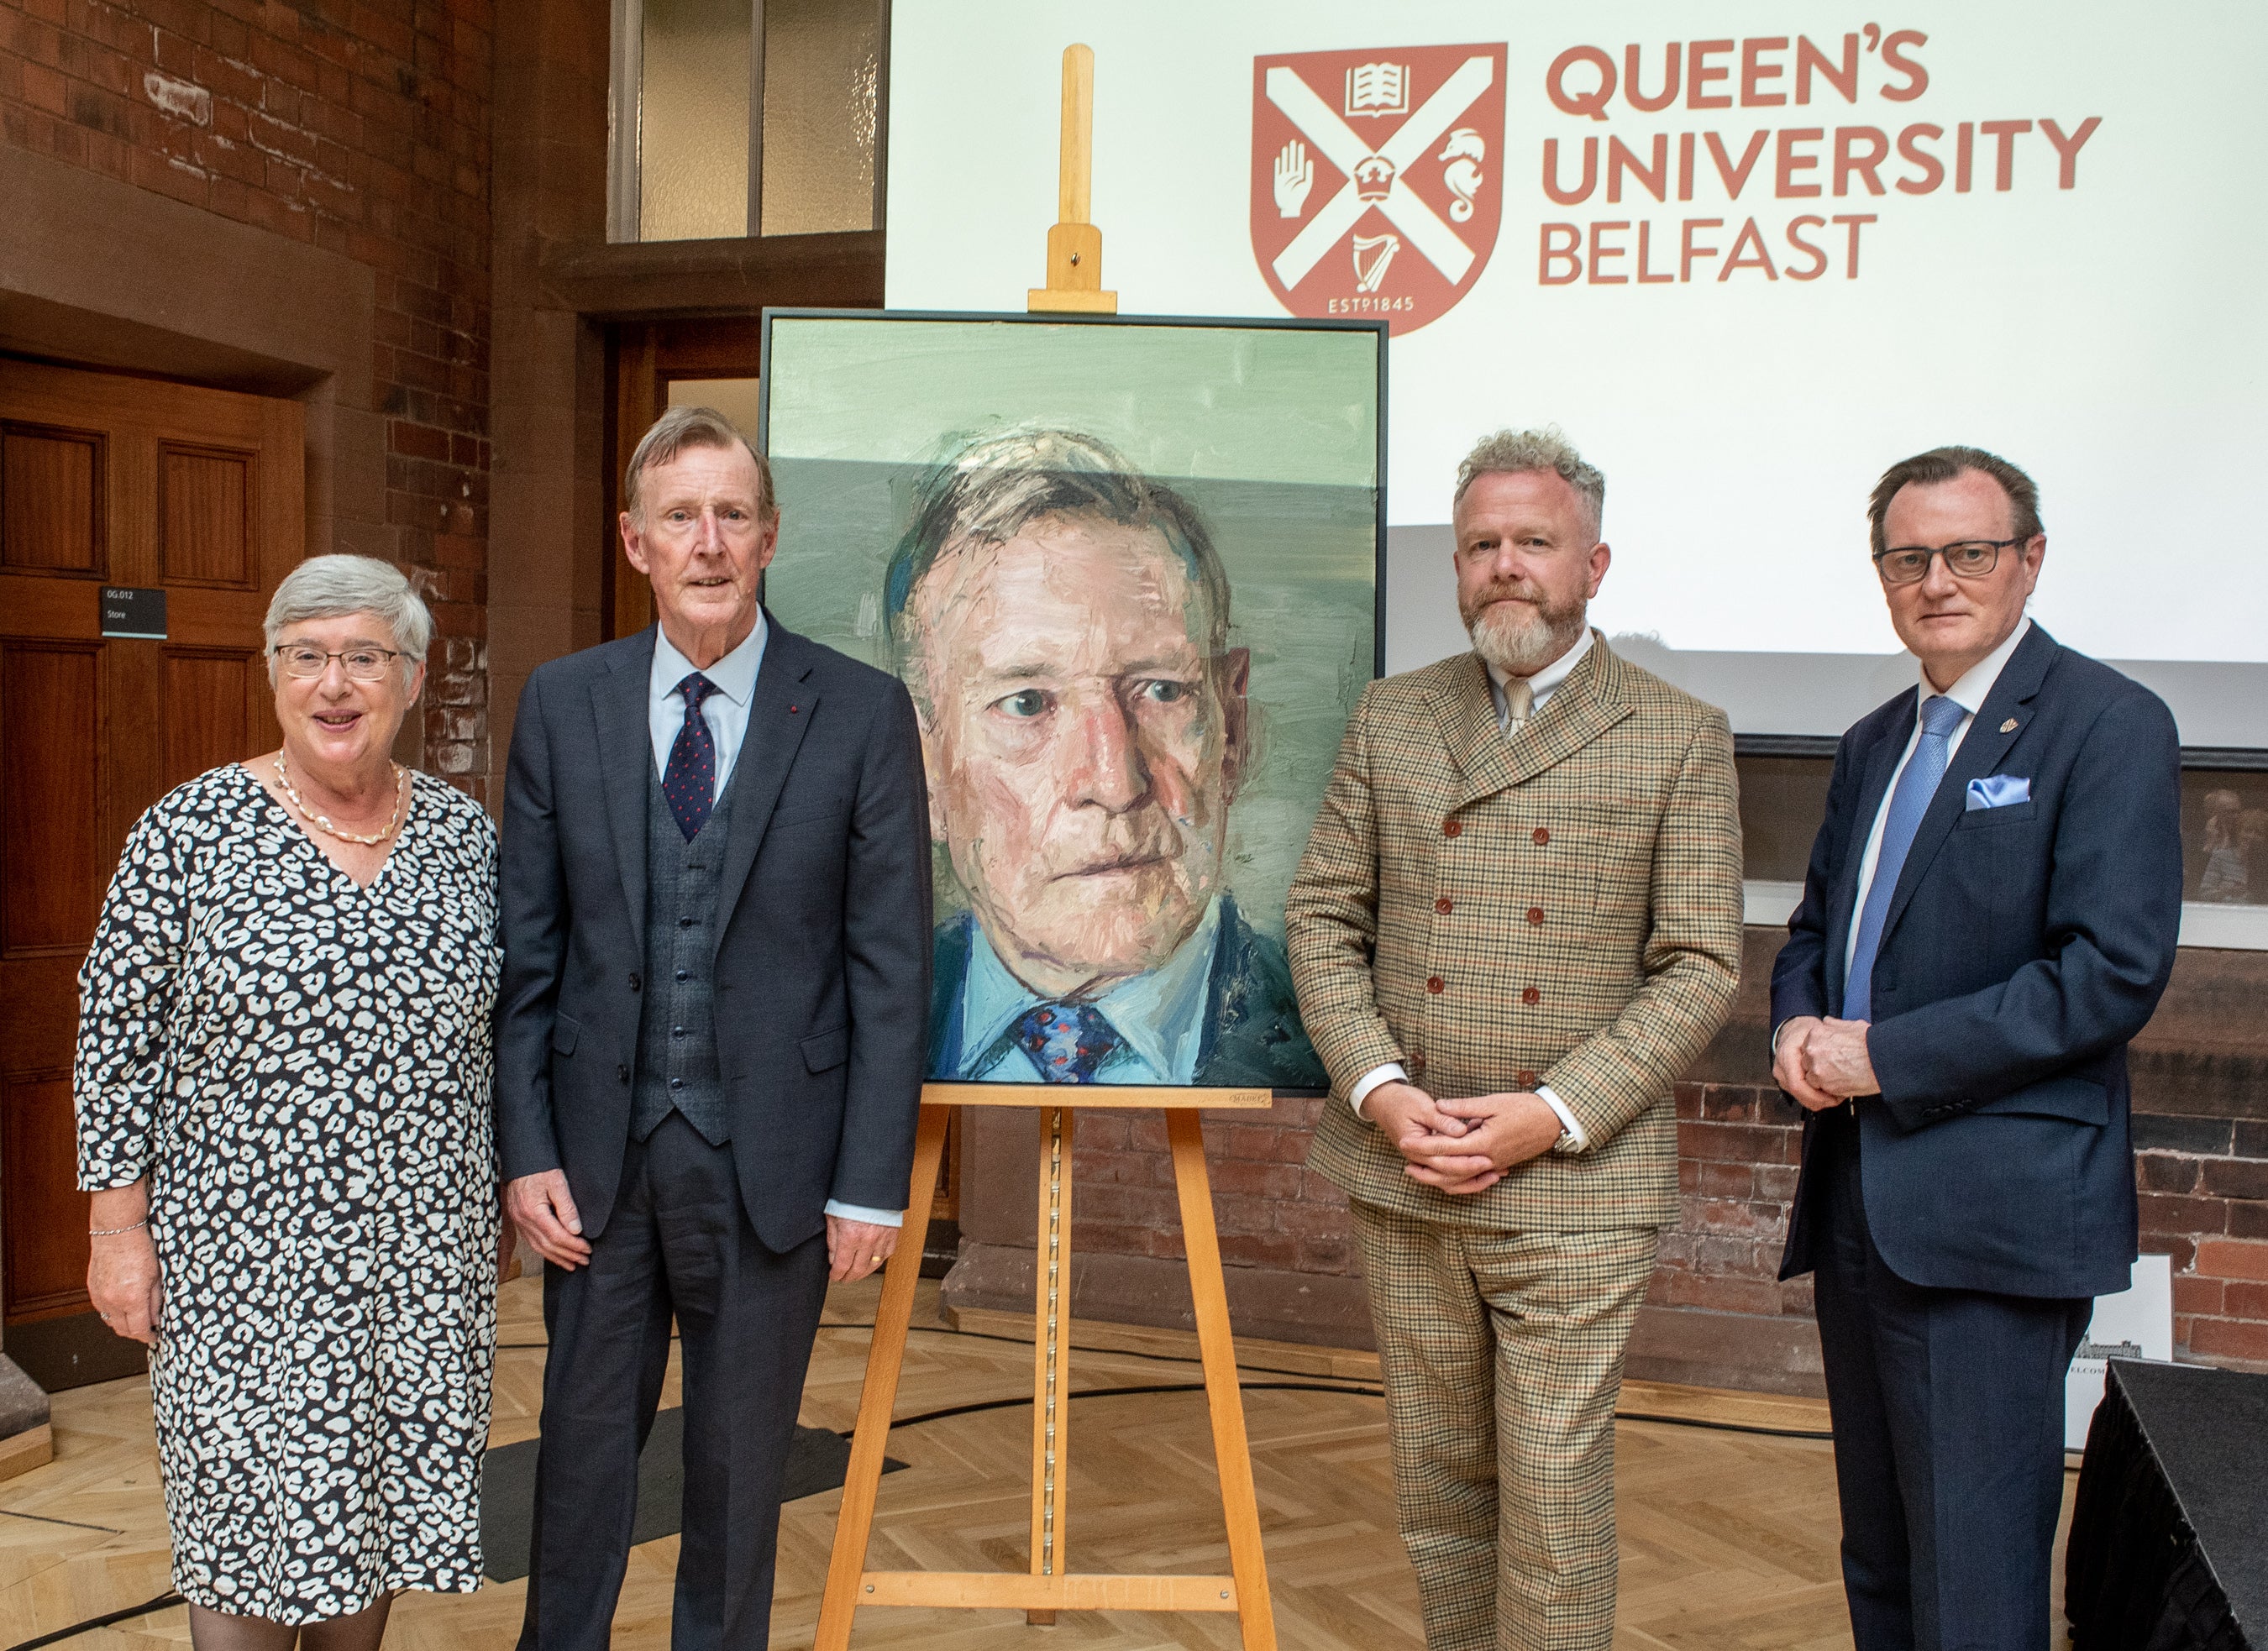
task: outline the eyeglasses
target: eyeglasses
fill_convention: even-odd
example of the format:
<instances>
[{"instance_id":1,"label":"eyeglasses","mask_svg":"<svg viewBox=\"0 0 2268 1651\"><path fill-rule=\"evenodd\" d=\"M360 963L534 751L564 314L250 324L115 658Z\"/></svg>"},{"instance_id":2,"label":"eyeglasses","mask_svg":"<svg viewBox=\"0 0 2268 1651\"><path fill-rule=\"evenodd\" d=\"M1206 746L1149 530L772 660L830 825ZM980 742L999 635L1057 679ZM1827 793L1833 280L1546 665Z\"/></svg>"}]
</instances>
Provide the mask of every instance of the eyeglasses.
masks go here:
<instances>
[{"instance_id":1,"label":"eyeglasses","mask_svg":"<svg viewBox=\"0 0 2268 1651\"><path fill-rule=\"evenodd\" d=\"M331 659L342 660L348 679L370 683L382 679L395 659L403 657L399 651L375 648L359 648L342 652L328 652L308 646L282 646L272 650L286 675L295 679L310 679L323 676Z\"/></svg>"},{"instance_id":2,"label":"eyeglasses","mask_svg":"<svg viewBox=\"0 0 2268 1651\"><path fill-rule=\"evenodd\" d=\"M1979 578L1994 571L2000 551L2026 542L2026 535L1999 541L1959 541L1937 547L1891 547L1873 554L1881 581L1886 584L1899 585L1918 582L1926 576L1933 557L1942 556L1948 571L1962 578Z\"/></svg>"}]
</instances>

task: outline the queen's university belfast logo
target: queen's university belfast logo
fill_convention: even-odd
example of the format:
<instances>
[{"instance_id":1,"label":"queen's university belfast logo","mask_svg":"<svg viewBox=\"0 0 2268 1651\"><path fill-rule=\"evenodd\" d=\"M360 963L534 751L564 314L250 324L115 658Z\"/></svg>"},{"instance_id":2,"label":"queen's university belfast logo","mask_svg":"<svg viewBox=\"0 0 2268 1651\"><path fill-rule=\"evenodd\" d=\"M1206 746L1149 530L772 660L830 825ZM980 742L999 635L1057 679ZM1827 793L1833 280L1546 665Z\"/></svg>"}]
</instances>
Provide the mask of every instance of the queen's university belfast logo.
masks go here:
<instances>
[{"instance_id":1,"label":"queen's university belfast logo","mask_svg":"<svg viewBox=\"0 0 2268 1651\"><path fill-rule=\"evenodd\" d=\"M1251 224L1255 256L1271 289L1292 312L1303 317L1383 317L1398 335L1440 318L1468 292L1486 264L1499 226L1506 49L1501 43L1279 55L1255 59Z\"/></svg>"}]
</instances>

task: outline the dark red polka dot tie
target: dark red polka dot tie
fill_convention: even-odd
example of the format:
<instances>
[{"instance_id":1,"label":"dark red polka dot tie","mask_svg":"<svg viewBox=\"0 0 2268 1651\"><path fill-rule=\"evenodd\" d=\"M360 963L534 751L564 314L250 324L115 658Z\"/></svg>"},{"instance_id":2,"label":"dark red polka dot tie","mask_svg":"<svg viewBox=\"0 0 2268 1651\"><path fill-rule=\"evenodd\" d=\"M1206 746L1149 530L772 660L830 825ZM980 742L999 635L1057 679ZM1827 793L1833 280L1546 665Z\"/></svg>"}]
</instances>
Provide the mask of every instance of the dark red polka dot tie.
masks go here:
<instances>
[{"instance_id":1,"label":"dark red polka dot tie","mask_svg":"<svg viewBox=\"0 0 2268 1651\"><path fill-rule=\"evenodd\" d=\"M1093 1083L1102 1062L1123 1044L1120 1034L1097 1009L1085 1004L1050 1002L1035 1005L1012 1024L1012 1035L1047 1082Z\"/></svg>"},{"instance_id":2,"label":"dark red polka dot tie","mask_svg":"<svg viewBox=\"0 0 2268 1651\"><path fill-rule=\"evenodd\" d=\"M711 811L715 792L716 757L713 736L700 709L706 697L716 690L716 686L697 671L687 676L675 688L685 701L685 719L674 741L663 780L665 797L688 842L698 833Z\"/></svg>"}]
</instances>

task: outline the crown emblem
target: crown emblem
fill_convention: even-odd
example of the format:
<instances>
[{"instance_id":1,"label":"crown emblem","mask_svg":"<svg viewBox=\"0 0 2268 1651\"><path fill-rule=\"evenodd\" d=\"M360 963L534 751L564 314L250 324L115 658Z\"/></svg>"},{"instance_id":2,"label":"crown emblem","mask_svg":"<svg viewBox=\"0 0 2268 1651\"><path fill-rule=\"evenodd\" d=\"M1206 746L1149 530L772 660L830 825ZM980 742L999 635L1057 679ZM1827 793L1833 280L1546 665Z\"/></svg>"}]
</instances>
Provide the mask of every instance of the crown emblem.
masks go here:
<instances>
[{"instance_id":1,"label":"crown emblem","mask_svg":"<svg viewBox=\"0 0 2268 1651\"><path fill-rule=\"evenodd\" d=\"M1381 155L1372 153L1357 162L1352 173L1358 195L1363 202L1384 202L1390 193L1396 176L1394 164Z\"/></svg>"}]
</instances>

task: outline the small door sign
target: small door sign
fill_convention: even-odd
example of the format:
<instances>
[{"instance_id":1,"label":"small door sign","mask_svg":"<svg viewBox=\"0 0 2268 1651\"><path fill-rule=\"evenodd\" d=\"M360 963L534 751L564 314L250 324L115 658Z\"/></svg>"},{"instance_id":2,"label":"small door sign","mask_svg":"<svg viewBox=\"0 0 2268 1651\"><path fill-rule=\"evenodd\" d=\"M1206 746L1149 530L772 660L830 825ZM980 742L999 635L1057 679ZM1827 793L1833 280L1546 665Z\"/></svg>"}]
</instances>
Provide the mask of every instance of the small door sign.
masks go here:
<instances>
[{"instance_id":1,"label":"small door sign","mask_svg":"<svg viewBox=\"0 0 2268 1651\"><path fill-rule=\"evenodd\" d=\"M103 587L99 592L100 634L106 637L127 637L164 640L166 636L166 591L162 589Z\"/></svg>"}]
</instances>

